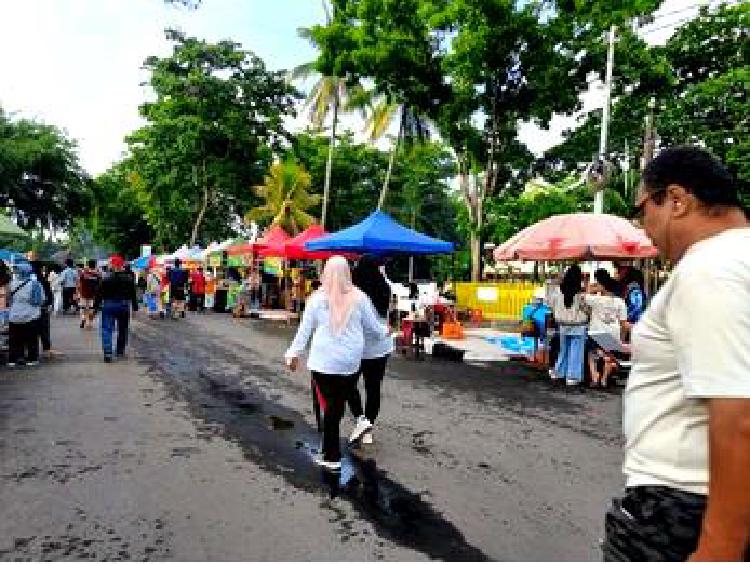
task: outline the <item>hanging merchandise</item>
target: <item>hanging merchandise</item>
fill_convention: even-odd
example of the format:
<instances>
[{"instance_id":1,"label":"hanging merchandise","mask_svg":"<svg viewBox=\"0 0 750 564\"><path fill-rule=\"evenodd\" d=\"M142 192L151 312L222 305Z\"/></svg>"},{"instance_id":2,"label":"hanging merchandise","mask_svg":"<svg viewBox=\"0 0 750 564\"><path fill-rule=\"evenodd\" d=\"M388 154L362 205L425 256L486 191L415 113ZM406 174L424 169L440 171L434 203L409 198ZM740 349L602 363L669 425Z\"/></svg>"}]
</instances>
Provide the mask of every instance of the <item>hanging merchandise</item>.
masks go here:
<instances>
[{"instance_id":1,"label":"hanging merchandise","mask_svg":"<svg viewBox=\"0 0 750 564\"><path fill-rule=\"evenodd\" d=\"M263 260L263 271L267 274L273 275L278 277L282 275L283 271L282 258L270 257Z\"/></svg>"}]
</instances>

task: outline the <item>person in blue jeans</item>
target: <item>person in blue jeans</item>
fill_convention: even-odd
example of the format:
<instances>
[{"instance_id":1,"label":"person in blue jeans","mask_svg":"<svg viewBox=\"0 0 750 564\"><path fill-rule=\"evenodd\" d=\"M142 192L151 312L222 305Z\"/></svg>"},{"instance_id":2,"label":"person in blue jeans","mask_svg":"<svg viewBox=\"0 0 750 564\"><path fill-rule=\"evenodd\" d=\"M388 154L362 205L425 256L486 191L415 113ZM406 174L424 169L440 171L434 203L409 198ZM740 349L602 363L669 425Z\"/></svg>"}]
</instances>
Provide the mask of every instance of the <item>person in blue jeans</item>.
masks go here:
<instances>
[{"instance_id":1,"label":"person in blue jeans","mask_svg":"<svg viewBox=\"0 0 750 564\"><path fill-rule=\"evenodd\" d=\"M113 332L117 326L116 356L123 357L128 341L129 324L131 307L133 312L137 311L138 307L136 288L133 278L130 274L124 271L124 259L116 254L109 258L110 271L103 279L98 289L95 300L94 307L95 314L102 311L101 326L102 343L105 362L111 362L113 353L112 346Z\"/></svg>"},{"instance_id":2,"label":"person in blue jeans","mask_svg":"<svg viewBox=\"0 0 750 564\"><path fill-rule=\"evenodd\" d=\"M582 273L579 266L573 265L566 270L559 288L551 297L551 306L554 318L559 330L560 340L560 351L554 368L551 372L552 380L564 380L568 386L577 386L582 382L584 371L584 356L589 316L585 305L582 284Z\"/></svg>"}]
</instances>

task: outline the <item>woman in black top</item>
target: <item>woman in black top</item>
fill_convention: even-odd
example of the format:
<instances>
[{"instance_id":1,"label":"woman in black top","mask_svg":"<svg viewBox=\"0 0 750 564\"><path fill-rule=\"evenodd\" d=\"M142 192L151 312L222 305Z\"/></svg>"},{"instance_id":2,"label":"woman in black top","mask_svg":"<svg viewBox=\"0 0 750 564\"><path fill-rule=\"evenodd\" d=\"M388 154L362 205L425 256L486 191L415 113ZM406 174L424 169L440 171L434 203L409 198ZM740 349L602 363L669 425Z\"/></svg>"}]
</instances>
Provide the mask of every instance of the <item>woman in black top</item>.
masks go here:
<instances>
[{"instance_id":1,"label":"woman in black top","mask_svg":"<svg viewBox=\"0 0 750 564\"><path fill-rule=\"evenodd\" d=\"M360 394L356 385L351 387L352 392L348 400L350 410L357 421L355 428L350 436L350 443L360 439L363 444L371 444L373 440L371 430L380 410L381 386L387 362L393 347L392 337L388 336L382 340L366 341L360 371L357 376L362 375L364 380L366 396L364 411ZM380 270L378 260L370 255L364 255L359 261L352 273L352 282L369 297L383 324L387 324L388 313L391 296L390 286Z\"/></svg>"}]
</instances>

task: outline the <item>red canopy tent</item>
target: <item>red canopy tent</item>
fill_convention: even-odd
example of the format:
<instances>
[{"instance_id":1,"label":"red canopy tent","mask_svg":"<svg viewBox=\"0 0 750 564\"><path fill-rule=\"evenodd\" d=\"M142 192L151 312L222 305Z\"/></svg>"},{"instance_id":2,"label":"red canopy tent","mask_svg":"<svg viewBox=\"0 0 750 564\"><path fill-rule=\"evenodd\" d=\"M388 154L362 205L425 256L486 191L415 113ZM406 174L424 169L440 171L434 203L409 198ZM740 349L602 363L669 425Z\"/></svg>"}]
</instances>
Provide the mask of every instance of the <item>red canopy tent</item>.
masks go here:
<instances>
[{"instance_id":1,"label":"red canopy tent","mask_svg":"<svg viewBox=\"0 0 750 564\"><path fill-rule=\"evenodd\" d=\"M266 234L254 243L255 250L260 255L264 257L282 257L284 244L291 238L279 225L272 225Z\"/></svg>"},{"instance_id":2,"label":"red canopy tent","mask_svg":"<svg viewBox=\"0 0 750 564\"><path fill-rule=\"evenodd\" d=\"M226 251L228 255L232 256L236 255L259 254L263 254L263 251L271 247L281 244L290 238L288 234L282 228L277 225L273 225L264 236L254 241L228 247ZM266 256L278 256L276 255L263 255Z\"/></svg>"},{"instance_id":3,"label":"red canopy tent","mask_svg":"<svg viewBox=\"0 0 750 564\"><path fill-rule=\"evenodd\" d=\"M358 255L351 253L345 253L338 251L308 251L305 247L305 243L318 239L328 234L321 226L316 224L309 227L305 230L294 237L289 239L282 243L271 245L260 251L261 256L267 256L282 257L292 260L324 260L336 255L341 255L353 260Z\"/></svg>"},{"instance_id":4,"label":"red canopy tent","mask_svg":"<svg viewBox=\"0 0 750 564\"><path fill-rule=\"evenodd\" d=\"M327 251L307 251L304 246L306 242L317 239L328 234L321 225L312 225L307 229L291 239L284 244L284 256L289 259L298 260L309 260L326 259L338 253Z\"/></svg>"}]
</instances>

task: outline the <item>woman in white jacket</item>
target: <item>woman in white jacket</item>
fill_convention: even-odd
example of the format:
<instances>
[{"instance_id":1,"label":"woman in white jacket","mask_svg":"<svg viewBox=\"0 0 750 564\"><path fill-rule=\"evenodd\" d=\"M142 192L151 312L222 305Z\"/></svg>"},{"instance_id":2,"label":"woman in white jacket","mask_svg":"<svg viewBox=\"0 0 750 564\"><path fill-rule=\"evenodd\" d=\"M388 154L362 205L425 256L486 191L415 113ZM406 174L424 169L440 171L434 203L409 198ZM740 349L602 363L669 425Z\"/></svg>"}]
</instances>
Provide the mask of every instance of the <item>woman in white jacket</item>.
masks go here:
<instances>
[{"instance_id":1,"label":"woman in white jacket","mask_svg":"<svg viewBox=\"0 0 750 564\"><path fill-rule=\"evenodd\" d=\"M309 297L302 320L295 337L285 356L287 366L293 371L297 369L300 356L312 337L307 363L316 386L322 397L323 427L323 439L322 456L316 459L316 463L328 470L339 471L341 457L339 427L347 399L356 383L356 375L359 370L366 339L380 339L388 335L389 329L380 322L368 297L352 284L351 273L346 259L336 255L327 261L321 277L321 288Z\"/></svg>"}]
</instances>

